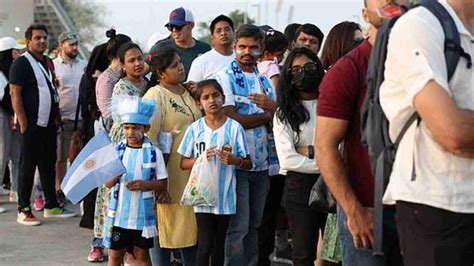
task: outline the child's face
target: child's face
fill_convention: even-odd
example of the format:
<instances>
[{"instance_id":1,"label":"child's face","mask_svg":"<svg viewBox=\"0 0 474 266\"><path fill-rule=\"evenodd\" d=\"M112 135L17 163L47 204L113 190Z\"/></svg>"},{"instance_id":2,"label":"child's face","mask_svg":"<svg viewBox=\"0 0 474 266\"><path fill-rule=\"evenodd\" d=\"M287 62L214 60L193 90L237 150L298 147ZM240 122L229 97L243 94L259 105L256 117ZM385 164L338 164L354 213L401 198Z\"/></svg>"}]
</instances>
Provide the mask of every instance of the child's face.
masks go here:
<instances>
[{"instance_id":1,"label":"child's face","mask_svg":"<svg viewBox=\"0 0 474 266\"><path fill-rule=\"evenodd\" d=\"M283 60L286 49L283 49L285 50L278 51L274 53L273 52L273 57L277 59L279 64L280 63L283 61Z\"/></svg>"},{"instance_id":2,"label":"child's face","mask_svg":"<svg viewBox=\"0 0 474 266\"><path fill-rule=\"evenodd\" d=\"M202 108L203 108L206 114L216 114L220 112L224 101L224 97L219 90L217 90L213 85L209 85L204 87L203 86L202 92L199 99L198 105Z\"/></svg>"},{"instance_id":3,"label":"child's face","mask_svg":"<svg viewBox=\"0 0 474 266\"><path fill-rule=\"evenodd\" d=\"M147 126L139 124L123 124L122 126L124 135L127 141L127 144L132 147L141 147L143 143L144 133L148 130L149 126Z\"/></svg>"}]
</instances>

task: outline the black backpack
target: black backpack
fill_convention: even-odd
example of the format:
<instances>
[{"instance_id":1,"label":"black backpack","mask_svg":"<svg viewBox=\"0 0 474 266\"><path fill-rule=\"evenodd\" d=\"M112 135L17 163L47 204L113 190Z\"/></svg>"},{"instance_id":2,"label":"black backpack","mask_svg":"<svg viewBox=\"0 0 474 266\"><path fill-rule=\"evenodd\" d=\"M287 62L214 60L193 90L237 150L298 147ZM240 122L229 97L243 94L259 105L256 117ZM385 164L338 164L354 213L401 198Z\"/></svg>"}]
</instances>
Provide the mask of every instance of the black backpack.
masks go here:
<instances>
[{"instance_id":1,"label":"black backpack","mask_svg":"<svg viewBox=\"0 0 474 266\"><path fill-rule=\"evenodd\" d=\"M421 119L416 112L408 119L394 143L390 140L389 131L389 123L383 112L379 99L379 89L384 80L385 63L387 52L387 46L391 29L399 17L396 17L385 23L378 31L376 41L371 52L367 73L367 91L361 111L361 130L362 142L368 149L371 164L372 172L375 178L374 219L374 223L375 243L373 249L374 255L382 255L382 234L383 208L382 197L389 180L398 146L408 128L416 121L419 123ZM460 45L460 37L455 22L447 11L438 1L432 0L424 0L412 8L420 6L425 7L437 17L441 24L445 35L445 56L447 67L448 81L452 78L461 55L468 60L468 67L471 61L469 55L464 52Z\"/></svg>"}]
</instances>

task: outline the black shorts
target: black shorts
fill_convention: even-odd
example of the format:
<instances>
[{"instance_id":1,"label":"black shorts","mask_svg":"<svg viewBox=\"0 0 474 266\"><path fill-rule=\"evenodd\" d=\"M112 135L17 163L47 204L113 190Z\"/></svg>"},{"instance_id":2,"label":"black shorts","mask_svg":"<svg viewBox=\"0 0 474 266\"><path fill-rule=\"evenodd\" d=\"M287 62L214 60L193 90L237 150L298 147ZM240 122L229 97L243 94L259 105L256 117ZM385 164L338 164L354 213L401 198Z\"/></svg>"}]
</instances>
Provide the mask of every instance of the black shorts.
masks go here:
<instances>
[{"instance_id":1,"label":"black shorts","mask_svg":"<svg viewBox=\"0 0 474 266\"><path fill-rule=\"evenodd\" d=\"M126 248L130 250L135 246L144 249L149 249L153 247L153 238L146 238L142 237L142 231L138 230L126 229L114 226L112 229L111 245L110 249L115 250L120 250Z\"/></svg>"}]
</instances>

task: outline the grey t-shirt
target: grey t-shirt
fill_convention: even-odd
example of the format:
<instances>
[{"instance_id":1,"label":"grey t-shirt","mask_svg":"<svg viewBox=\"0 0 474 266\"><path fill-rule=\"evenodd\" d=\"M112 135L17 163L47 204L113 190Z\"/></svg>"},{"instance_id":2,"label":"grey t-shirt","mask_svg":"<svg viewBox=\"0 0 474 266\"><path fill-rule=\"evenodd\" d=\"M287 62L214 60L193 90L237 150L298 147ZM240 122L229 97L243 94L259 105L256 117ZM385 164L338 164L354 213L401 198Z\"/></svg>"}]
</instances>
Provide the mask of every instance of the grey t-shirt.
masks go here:
<instances>
[{"instance_id":1,"label":"grey t-shirt","mask_svg":"<svg viewBox=\"0 0 474 266\"><path fill-rule=\"evenodd\" d=\"M168 39L164 40L157 43L150 49L149 54L151 54L158 50L158 49L170 46L176 49L180 55L185 71L185 80L187 80L188 73L192 63L194 59L212 49L208 44L195 39L194 38L195 44L192 48L182 48L177 46L172 38Z\"/></svg>"}]
</instances>

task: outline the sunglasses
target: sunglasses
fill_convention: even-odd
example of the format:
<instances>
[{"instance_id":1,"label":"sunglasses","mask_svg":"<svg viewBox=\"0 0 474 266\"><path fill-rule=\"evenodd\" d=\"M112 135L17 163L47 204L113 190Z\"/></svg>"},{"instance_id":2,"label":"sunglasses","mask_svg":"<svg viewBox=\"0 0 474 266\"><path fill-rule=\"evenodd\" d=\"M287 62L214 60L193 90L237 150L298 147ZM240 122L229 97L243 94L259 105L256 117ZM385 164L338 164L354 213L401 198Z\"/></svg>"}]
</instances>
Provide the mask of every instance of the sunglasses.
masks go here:
<instances>
[{"instance_id":1,"label":"sunglasses","mask_svg":"<svg viewBox=\"0 0 474 266\"><path fill-rule=\"evenodd\" d=\"M302 66L298 65L293 66L289 68L289 73L292 75L297 75L303 72L304 70L309 71L313 71L317 70L318 65L314 62L308 62Z\"/></svg>"},{"instance_id":2,"label":"sunglasses","mask_svg":"<svg viewBox=\"0 0 474 266\"><path fill-rule=\"evenodd\" d=\"M180 31L187 25L189 24L186 24L181 26L173 25L168 25L166 26L169 31L172 32L174 28L176 31Z\"/></svg>"}]
</instances>

